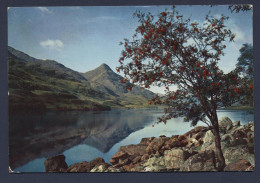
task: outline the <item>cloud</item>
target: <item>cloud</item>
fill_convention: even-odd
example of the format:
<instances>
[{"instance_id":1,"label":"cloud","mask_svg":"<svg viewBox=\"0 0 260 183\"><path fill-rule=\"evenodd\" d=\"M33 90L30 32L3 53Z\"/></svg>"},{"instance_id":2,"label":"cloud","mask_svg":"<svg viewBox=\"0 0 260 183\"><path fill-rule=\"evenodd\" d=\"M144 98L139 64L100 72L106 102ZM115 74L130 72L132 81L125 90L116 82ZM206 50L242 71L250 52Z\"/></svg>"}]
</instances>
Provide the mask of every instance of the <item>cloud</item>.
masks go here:
<instances>
[{"instance_id":1,"label":"cloud","mask_svg":"<svg viewBox=\"0 0 260 183\"><path fill-rule=\"evenodd\" d=\"M231 24L231 30L235 33L236 37L235 36L235 41L245 41L246 39L245 38L245 34L244 33L237 25L233 24L232 26Z\"/></svg>"},{"instance_id":2,"label":"cloud","mask_svg":"<svg viewBox=\"0 0 260 183\"><path fill-rule=\"evenodd\" d=\"M37 9L45 13L52 13L52 11L51 11L46 7L37 7Z\"/></svg>"},{"instance_id":3,"label":"cloud","mask_svg":"<svg viewBox=\"0 0 260 183\"><path fill-rule=\"evenodd\" d=\"M57 40L52 40L48 39L48 40L40 42L40 44L42 47L51 49L55 50L59 50L65 45L61 42L63 41Z\"/></svg>"},{"instance_id":4,"label":"cloud","mask_svg":"<svg viewBox=\"0 0 260 183\"><path fill-rule=\"evenodd\" d=\"M110 16L100 16L95 18L97 19L95 20L117 20L121 18Z\"/></svg>"},{"instance_id":5,"label":"cloud","mask_svg":"<svg viewBox=\"0 0 260 183\"><path fill-rule=\"evenodd\" d=\"M229 19L226 24L229 29L230 27L230 29L235 35L235 39L233 39L237 42L243 43L247 42L251 43L252 41L252 35L248 34L247 36L245 33L245 29L246 29L245 27L241 27L237 26L233 20L231 19Z\"/></svg>"},{"instance_id":6,"label":"cloud","mask_svg":"<svg viewBox=\"0 0 260 183\"><path fill-rule=\"evenodd\" d=\"M75 10L81 10L83 8L79 6L72 6L67 8L70 8L68 9Z\"/></svg>"}]
</instances>

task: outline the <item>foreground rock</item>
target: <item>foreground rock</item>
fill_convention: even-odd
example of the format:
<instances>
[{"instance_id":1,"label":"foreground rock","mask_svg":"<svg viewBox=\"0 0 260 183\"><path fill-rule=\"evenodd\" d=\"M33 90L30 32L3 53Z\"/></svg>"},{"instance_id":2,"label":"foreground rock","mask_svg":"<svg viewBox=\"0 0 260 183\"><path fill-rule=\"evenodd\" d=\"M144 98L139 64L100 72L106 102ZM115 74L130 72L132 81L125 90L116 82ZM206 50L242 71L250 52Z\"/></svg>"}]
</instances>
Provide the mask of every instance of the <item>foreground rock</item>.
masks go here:
<instances>
[{"instance_id":1,"label":"foreground rock","mask_svg":"<svg viewBox=\"0 0 260 183\"><path fill-rule=\"evenodd\" d=\"M138 145L129 145L120 147L118 151L110 160L111 165L106 163L102 158L97 158L89 162L86 161L74 164L70 166L66 169L65 162L62 157L49 159L45 165L47 166L46 171L75 172L122 172L126 171L135 172L148 172L191 171L218 171L218 160L215 154L215 147L214 136L212 133L210 128L206 127L198 126L183 135L175 135L171 137L161 136L159 137L143 138ZM232 122L229 118L225 117L219 120L221 131L221 141L222 149L226 162L225 171L253 171L255 166L254 153L254 122L241 126L239 121ZM59 164L62 167L58 167Z\"/></svg>"},{"instance_id":2,"label":"foreground rock","mask_svg":"<svg viewBox=\"0 0 260 183\"><path fill-rule=\"evenodd\" d=\"M65 161L65 156L63 155L59 155L52 157L48 158L44 161L45 169L46 172L66 172L68 167L68 166Z\"/></svg>"},{"instance_id":3,"label":"foreground rock","mask_svg":"<svg viewBox=\"0 0 260 183\"><path fill-rule=\"evenodd\" d=\"M109 167L110 165L106 163L105 162L103 158L97 158L93 159L93 160L89 162L85 161L78 163L72 164L72 165L68 167L67 172L89 172L94 168L101 165L105 168Z\"/></svg>"}]
</instances>

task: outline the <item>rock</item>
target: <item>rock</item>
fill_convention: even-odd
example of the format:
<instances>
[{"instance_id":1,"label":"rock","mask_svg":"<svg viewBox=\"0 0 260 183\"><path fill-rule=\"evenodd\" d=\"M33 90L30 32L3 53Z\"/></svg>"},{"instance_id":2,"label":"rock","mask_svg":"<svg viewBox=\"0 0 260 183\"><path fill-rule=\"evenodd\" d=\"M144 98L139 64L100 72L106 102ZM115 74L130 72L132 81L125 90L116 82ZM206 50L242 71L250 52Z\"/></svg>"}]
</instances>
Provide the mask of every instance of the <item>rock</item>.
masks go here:
<instances>
[{"instance_id":1,"label":"rock","mask_svg":"<svg viewBox=\"0 0 260 183\"><path fill-rule=\"evenodd\" d=\"M211 143L215 142L215 137L211 131L209 131L211 130L207 131L205 135L203 140L205 144L206 143Z\"/></svg>"},{"instance_id":2,"label":"rock","mask_svg":"<svg viewBox=\"0 0 260 183\"><path fill-rule=\"evenodd\" d=\"M114 165L118 163L118 160L113 158L111 158L110 161L111 164Z\"/></svg>"},{"instance_id":3,"label":"rock","mask_svg":"<svg viewBox=\"0 0 260 183\"><path fill-rule=\"evenodd\" d=\"M247 135L244 129L240 130L239 129L234 131L231 133L231 135L232 137L237 138L247 138Z\"/></svg>"},{"instance_id":4,"label":"rock","mask_svg":"<svg viewBox=\"0 0 260 183\"><path fill-rule=\"evenodd\" d=\"M50 157L45 160L44 163L45 168L45 172L66 172L68 167L67 163L65 161L65 156L63 155L59 155L51 157Z\"/></svg>"},{"instance_id":5,"label":"rock","mask_svg":"<svg viewBox=\"0 0 260 183\"><path fill-rule=\"evenodd\" d=\"M232 125L228 125L226 128L226 130L231 130L232 129Z\"/></svg>"},{"instance_id":6,"label":"rock","mask_svg":"<svg viewBox=\"0 0 260 183\"><path fill-rule=\"evenodd\" d=\"M231 132L230 135L231 138L230 143L231 146L235 146L240 145L247 144L250 138L246 132L247 130L242 126L238 128Z\"/></svg>"},{"instance_id":7,"label":"rock","mask_svg":"<svg viewBox=\"0 0 260 183\"><path fill-rule=\"evenodd\" d=\"M67 171L70 172L87 172L91 170L90 166L89 168L89 163L87 161L83 161L83 162L73 164L70 166L69 167Z\"/></svg>"},{"instance_id":8,"label":"rock","mask_svg":"<svg viewBox=\"0 0 260 183\"><path fill-rule=\"evenodd\" d=\"M184 162L185 161L191 156L197 153L198 152L192 151L194 152L189 152L180 148L173 148L173 149L165 151L164 153L165 165L167 169L174 170L180 169Z\"/></svg>"},{"instance_id":9,"label":"rock","mask_svg":"<svg viewBox=\"0 0 260 183\"><path fill-rule=\"evenodd\" d=\"M227 143L230 143L231 137L229 134L224 134L226 135L221 136L221 141L223 141Z\"/></svg>"},{"instance_id":10,"label":"rock","mask_svg":"<svg viewBox=\"0 0 260 183\"><path fill-rule=\"evenodd\" d=\"M201 149L202 151L207 150L214 150L215 148L215 137L211 131L212 130L208 130L205 135L203 140L204 142L201 147Z\"/></svg>"},{"instance_id":11,"label":"rock","mask_svg":"<svg viewBox=\"0 0 260 183\"><path fill-rule=\"evenodd\" d=\"M206 132L198 132L195 136L194 138L197 140L198 140L204 137L205 133Z\"/></svg>"},{"instance_id":12,"label":"rock","mask_svg":"<svg viewBox=\"0 0 260 183\"><path fill-rule=\"evenodd\" d=\"M142 163L143 162L148 159L149 159L149 154L144 154L141 158Z\"/></svg>"},{"instance_id":13,"label":"rock","mask_svg":"<svg viewBox=\"0 0 260 183\"><path fill-rule=\"evenodd\" d=\"M255 163L254 154L250 153L250 152L249 148L245 145L238 145L234 147L229 147L225 149L223 149L223 154L227 165L228 164L234 162L238 162L238 160L243 159L248 161L252 165L256 164Z\"/></svg>"},{"instance_id":14,"label":"rock","mask_svg":"<svg viewBox=\"0 0 260 183\"><path fill-rule=\"evenodd\" d=\"M132 161L128 158L124 159L119 159L119 162L117 164L113 165L113 166L117 168L122 167L126 165L129 165L131 162Z\"/></svg>"},{"instance_id":15,"label":"rock","mask_svg":"<svg viewBox=\"0 0 260 183\"><path fill-rule=\"evenodd\" d=\"M132 156L143 156L145 153L147 146L148 145L138 144L137 145L133 145L121 146L116 154L110 159L110 163L113 165L118 164L120 160L124 160Z\"/></svg>"},{"instance_id":16,"label":"rock","mask_svg":"<svg viewBox=\"0 0 260 183\"><path fill-rule=\"evenodd\" d=\"M150 138L142 138L139 144L142 145L149 145L149 143L156 137L152 137Z\"/></svg>"},{"instance_id":17,"label":"rock","mask_svg":"<svg viewBox=\"0 0 260 183\"><path fill-rule=\"evenodd\" d=\"M159 136L160 138L167 137L165 135L161 135Z\"/></svg>"},{"instance_id":18,"label":"rock","mask_svg":"<svg viewBox=\"0 0 260 183\"><path fill-rule=\"evenodd\" d=\"M132 164L126 165L124 165L123 168L124 170L129 172L130 170L131 172L131 168L132 169L137 165L135 165L131 163Z\"/></svg>"},{"instance_id":19,"label":"rock","mask_svg":"<svg viewBox=\"0 0 260 183\"><path fill-rule=\"evenodd\" d=\"M116 168L116 167L111 166L109 167L104 171L107 172L124 172L124 169L120 168Z\"/></svg>"},{"instance_id":20,"label":"rock","mask_svg":"<svg viewBox=\"0 0 260 183\"><path fill-rule=\"evenodd\" d=\"M205 151L200 151L199 153L192 156L187 159L182 166L181 165L180 171L217 171L216 167L215 154L213 150L209 150Z\"/></svg>"},{"instance_id":21,"label":"rock","mask_svg":"<svg viewBox=\"0 0 260 183\"><path fill-rule=\"evenodd\" d=\"M232 120L230 118L226 117L222 117L219 121L219 127L222 128L228 128L226 127L230 125L231 127L232 125Z\"/></svg>"},{"instance_id":22,"label":"rock","mask_svg":"<svg viewBox=\"0 0 260 183\"><path fill-rule=\"evenodd\" d=\"M232 125L235 127L241 126L240 125L240 121L235 121L235 123L234 121Z\"/></svg>"},{"instance_id":23,"label":"rock","mask_svg":"<svg viewBox=\"0 0 260 183\"><path fill-rule=\"evenodd\" d=\"M165 142L166 141L162 138L155 138L147 147L145 150L146 154L154 154L158 151L159 152L163 146Z\"/></svg>"},{"instance_id":24,"label":"rock","mask_svg":"<svg viewBox=\"0 0 260 183\"><path fill-rule=\"evenodd\" d=\"M134 164L140 161L142 156L137 155L133 155L128 158L132 161L130 162L133 162Z\"/></svg>"},{"instance_id":25,"label":"rock","mask_svg":"<svg viewBox=\"0 0 260 183\"><path fill-rule=\"evenodd\" d=\"M188 143L186 146L189 147L194 147L192 146L196 147L201 146L199 145L203 144L205 136L207 131L209 131L209 128L208 127L198 126L188 132L183 135L185 136Z\"/></svg>"},{"instance_id":26,"label":"rock","mask_svg":"<svg viewBox=\"0 0 260 183\"><path fill-rule=\"evenodd\" d=\"M90 166L93 167L100 165L103 165L107 167L110 166L109 164L105 163L104 159L99 157L97 158L96 158L89 162Z\"/></svg>"},{"instance_id":27,"label":"rock","mask_svg":"<svg viewBox=\"0 0 260 183\"><path fill-rule=\"evenodd\" d=\"M254 138L254 132L248 132L247 134L248 142L253 142Z\"/></svg>"},{"instance_id":28,"label":"rock","mask_svg":"<svg viewBox=\"0 0 260 183\"><path fill-rule=\"evenodd\" d=\"M134 172L144 172L145 171L143 166L141 165L139 165L134 167L129 171Z\"/></svg>"},{"instance_id":29,"label":"rock","mask_svg":"<svg viewBox=\"0 0 260 183\"><path fill-rule=\"evenodd\" d=\"M124 159L128 157L129 156L126 152L120 151L117 152L117 153L113 155L114 156L110 159L110 163L113 165L117 164L119 161L119 159Z\"/></svg>"},{"instance_id":30,"label":"rock","mask_svg":"<svg viewBox=\"0 0 260 183\"><path fill-rule=\"evenodd\" d=\"M110 163L113 165L118 163L119 159L124 159L128 157L128 154L126 152L122 151L118 151L117 153L113 155L114 156L110 159Z\"/></svg>"},{"instance_id":31,"label":"rock","mask_svg":"<svg viewBox=\"0 0 260 183\"><path fill-rule=\"evenodd\" d=\"M188 142L184 136L175 136L171 137L168 141L166 141L164 146L166 147L163 149L168 150L174 147L185 147L188 143Z\"/></svg>"},{"instance_id":32,"label":"rock","mask_svg":"<svg viewBox=\"0 0 260 183\"><path fill-rule=\"evenodd\" d=\"M256 168L252 165L245 170L246 171L254 171L254 168Z\"/></svg>"},{"instance_id":33,"label":"rock","mask_svg":"<svg viewBox=\"0 0 260 183\"><path fill-rule=\"evenodd\" d=\"M92 169L97 166L104 165L105 167L109 167L110 165L106 163L105 162L103 158L97 158L93 159L93 160L89 162L85 161L78 163L73 164L70 166L69 167L67 171L70 172L90 172L91 170Z\"/></svg>"},{"instance_id":34,"label":"rock","mask_svg":"<svg viewBox=\"0 0 260 183\"><path fill-rule=\"evenodd\" d=\"M254 131L254 127L253 125L250 129L253 133Z\"/></svg>"},{"instance_id":35,"label":"rock","mask_svg":"<svg viewBox=\"0 0 260 183\"><path fill-rule=\"evenodd\" d=\"M242 160L238 160L237 162L232 162L227 165L224 170L225 171L254 171L250 169L253 167L251 166L250 162L246 161L248 160L240 159Z\"/></svg>"},{"instance_id":36,"label":"rock","mask_svg":"<svg viewBox=\"0 0 260 183\"><path fill-rule=\"evenodd\" d=\"M185 138L190 137L194 136L193 135L198 133L199 132L205 132L209 130L209 128L208 127L200 126L196 126L195 128L185 133L184 136Z\"/></svg>"},{"instance_id":37,"label":"rock","mask_svg":"<svg viewBox=\"0 0 260 183\"><path fill-rule=\"evenodd\" d=\"M164 157L153 156L149 158L143 165L144 167L144 171L147 172L162 172L167 170L165 166L165 162Z\"/></svg>"},{"instance_id":38,"label":"rock","mask_svg":"<svg viewBox=\"0 0 260 183\"><path fill-rule=\"evenodd\" d=\"M138 144L136 145L132 145L122 146L119 148L119 152L120 151L127 153L129 156L134 155L138 155L143 156L141 155L145 154L145 150L147 146L146 145Z\"/></svg>"},{"instance_id":39,"label":"rock","mask_svg":"<svg viewBox=\"0 0 260 183\"><path fill-rule=\"evenodd\" d=\"M232 137L230 141L230 145L232 146L245 145L248 143L247 139L243 138L236 137Z\"/></svg>"},{"instance_id":40,"label":"rock","mask_svg":"<svg viewBox=\"0 0 260 183\"><path fill-rule=\"evenodd\" d=\"M93 169L92 168L90 172L105 172L106 168L107 169L105 165L97 165L99 166L95 166Z\"/></svg>"}]
</instances>

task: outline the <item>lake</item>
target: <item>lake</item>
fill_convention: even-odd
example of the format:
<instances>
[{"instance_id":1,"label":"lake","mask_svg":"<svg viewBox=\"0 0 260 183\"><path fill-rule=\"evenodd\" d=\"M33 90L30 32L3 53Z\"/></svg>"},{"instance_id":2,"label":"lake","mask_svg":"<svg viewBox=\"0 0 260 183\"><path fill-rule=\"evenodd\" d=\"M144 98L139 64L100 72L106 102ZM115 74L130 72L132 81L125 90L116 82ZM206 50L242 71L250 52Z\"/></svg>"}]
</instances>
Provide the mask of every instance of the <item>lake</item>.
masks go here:
<instances>
[{"instance_id":1,"label":"lake","mask_svg":"<svg viewBox=\"0 0 260 183\"><path fill-rule=\"evenodd\" d=\"M120 146L139 143L142 138L147 137L157 137L161 135L165 135L170 137L177 134L183 134L192 129L190 123L184 122L182 118L172 119L165 124L155 124L159 116L163 115L163 110L157 109L138 109L134 110L116 110L95 112L91 111L44 112L22 112L15 114L9 115L9 153L10 165L15 171L24 172L44 172L44 160L48 157L60 154L65 154L67 165L84 161L90 161L97 157L102 157L108 164L110 159L118 150ZM240 120L242 125L254 120L254 115L248 111L242 110L237 111L219 110L218 113L219 119L226 115L234 121ZM197 125L203 125L202 122Z\"/></svg>"}]
</instances>

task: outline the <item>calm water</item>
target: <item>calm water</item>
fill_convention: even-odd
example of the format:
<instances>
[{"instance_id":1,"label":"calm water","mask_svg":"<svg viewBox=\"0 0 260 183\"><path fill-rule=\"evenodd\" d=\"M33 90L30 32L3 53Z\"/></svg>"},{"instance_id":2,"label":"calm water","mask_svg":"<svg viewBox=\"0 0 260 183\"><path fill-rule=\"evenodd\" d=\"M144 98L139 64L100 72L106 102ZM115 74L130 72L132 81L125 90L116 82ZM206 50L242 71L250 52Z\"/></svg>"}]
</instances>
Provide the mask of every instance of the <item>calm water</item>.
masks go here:
<instances>
[{"instance_id":1,"label":"calm water","mask_svg":"<svg viewBox=\"0 0 260 183\"><path fill-rule=\"evenodd\" d=\"M157 120L157 118L163 114L163 110L149 109L138 110L117 110L98 112L66 112L28 113L22 113L14 115L10 115L10 123L9 127L10 139L10 154L11 166L15 167L14 171L25 172L44 172L44 161L47 157L59 154L65 154L67 165L83 161L90 161L97 157L102 157L108 163L111 157L115 154L120 146L139 143L142 138L162 135L171 136L177 134L183 134L191 129L190 123L184 123L182 118L169 120L166 124L156 124L155 127L151 127ZM246 111L218 111L219 118L227 115L233 121L240 120L242 124L248 123L249 121L253 121L253 114ZM203 125L201 122L199 125Z\"/></svg>"}]
</instances>

